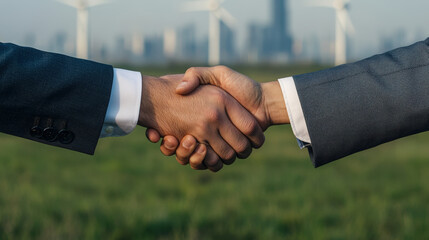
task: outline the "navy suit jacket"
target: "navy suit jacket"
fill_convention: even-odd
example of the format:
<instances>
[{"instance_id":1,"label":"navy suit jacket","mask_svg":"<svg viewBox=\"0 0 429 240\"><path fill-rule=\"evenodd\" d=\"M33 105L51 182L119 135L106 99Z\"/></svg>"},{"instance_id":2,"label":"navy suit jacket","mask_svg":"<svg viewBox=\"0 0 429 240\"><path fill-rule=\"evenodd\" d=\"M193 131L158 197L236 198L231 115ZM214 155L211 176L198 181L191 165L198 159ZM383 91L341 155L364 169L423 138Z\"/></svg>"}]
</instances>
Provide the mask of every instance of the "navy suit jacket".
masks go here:
<instances>
[{"instance_id":1,"label":"navy suit jacket","mask_svg":"<svg viewBox=\"0 0 429 240\"><path fill-rule=\"evenodd\" d=\"M316 167L365 149L367 149L392 140L429 130L429 39L407 47L401 48L357 62L313 73L295 76L294 78L312 144L308 149L312 160Z\"/></svg>"},{"instance_id":2,"label":"navy suit jacket","mask_svg":"<svg viewBox=\"0 0 429 240\"><path fill-rule=\"evenodd\" d=\"M12 44L0 43L0 131L9 134L60 147L66 148L85 153L93 154L102 128L110 97L113 78L113 68L110 66L57 54L49 53L29 48L20 47Z\"/></svg>"}]
</instances>

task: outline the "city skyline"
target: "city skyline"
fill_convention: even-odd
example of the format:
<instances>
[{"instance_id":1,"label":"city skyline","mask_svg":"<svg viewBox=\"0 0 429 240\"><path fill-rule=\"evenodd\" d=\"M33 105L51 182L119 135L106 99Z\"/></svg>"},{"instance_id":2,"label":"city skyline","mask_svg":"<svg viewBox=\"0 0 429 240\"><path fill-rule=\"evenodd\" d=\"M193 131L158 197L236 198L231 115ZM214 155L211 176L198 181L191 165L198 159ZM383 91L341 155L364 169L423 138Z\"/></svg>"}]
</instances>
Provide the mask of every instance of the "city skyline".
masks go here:
<instances>
[{"instance_id":1,"label":"city skyline","mask_svg":"<svg viewBox=\"0 0 429 240\"><path fill-rule=\"evenodd\" d=\"M199 41L203 41L207 33L204 29L208 22L204 13L188 14L179 11L180 4L186 1L170 1L156 2L128 0L124 1L114 1L110 5L98 7L91 10L90 30L92 43L99 43L109 49L114 47L119 36L129 38L135 35L154 36L160 36L164 34L165 29L179 29L189 25L195 25L196 37ZM351 39L353 47L352 58L359 58L381 51L381 44L394 47L399 44L407 44L417 40L422 40L429 35L429 29L424 25L425 16L424 11L425 7L429 7L429 3L416 0L406 2L389 2L389 11L380 8L388 2L384 0L374 3L368 0L352 1L351 16L356 28L356 34ZM54 38L66 39L71 42L75 37L75 15L74 11L50 0L41 0L36 3L26 0L11 1L7 0L0 0L0 41L8 41L20 44L35 42L35 46L44 49L51 45ZM291 32L295 40L306 48L301 52L308 52L310 47L317 48L313 42L324 42L328 44L333 41L334 31L334 12L323 9L310 9L298 0L289 0L291 26ZM238 51L243 51L248 33L248 26L253 23L265 25L270 22L271 7L269 1L246 4L245 12L240 6L240 0L230 0L225 2L224 7L237 18L236 41ZM14 28L6 26L9 20L14 22ZM398 15L402 10L404 18L398 19ZM398 39L393 39L388 43L389 38L399 35ZM18 6L23 4L30 7L23 9ZM360 13L363 8L365 13Z\"/></svg>"}]
</instances>

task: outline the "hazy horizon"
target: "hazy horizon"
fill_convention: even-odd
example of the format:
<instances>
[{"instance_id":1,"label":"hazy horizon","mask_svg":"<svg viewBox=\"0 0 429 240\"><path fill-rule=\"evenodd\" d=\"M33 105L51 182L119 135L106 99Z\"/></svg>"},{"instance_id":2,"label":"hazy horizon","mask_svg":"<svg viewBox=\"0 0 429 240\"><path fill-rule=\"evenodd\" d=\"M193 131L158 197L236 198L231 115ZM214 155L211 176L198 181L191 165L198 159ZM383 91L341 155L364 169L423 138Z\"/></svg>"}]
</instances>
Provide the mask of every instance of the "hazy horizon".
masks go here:
<instances>
[{"instance_id":1,"label":"hazy horizon","mask_svg":"<svg viewBox=\"0 0 429 240\"><path fill-rule=\"evenodd\" d=\"M135 33L147 35L160 34L167 28L178 28L190 23L196 24L198 33L201 38L207 33L208 19L208 14L204 12L183 13L180 9L180 5L188 0L162 0L158 1L138 0L117 0L105 5L98 6L90 10L90 34L92 42L96 42L111 47L118 36L129 36ZM429 1L416 0L404 1L380 0L376 1L366 0L351 0L350 15L356 30L355 34L351 36L353 58L360 58L369 53L376 53L380 48L380 38L394 36L398 31L403 31L407 37L401 41L406 44L425 39L429 34L428 17L426 11L429 7ZM64 32L70 40L74 42L75 35L76 13L74 9L52 0L0 0L0 41L21 44L25 42L26 35L33 34L36 40L35 46L43 49L47 48L49 42L57 32ZM295 40L304 40L317 37L320 41L334 41L334 11L330 9L308 7L307 3L312 1L289 0L289 10L290 26ZM262 1L228 0L222 5L237 19L238 47L242 47L246 34L248 24L254 22L263 24L269 22L271 1Z\"/></svg>"}]
</instances>

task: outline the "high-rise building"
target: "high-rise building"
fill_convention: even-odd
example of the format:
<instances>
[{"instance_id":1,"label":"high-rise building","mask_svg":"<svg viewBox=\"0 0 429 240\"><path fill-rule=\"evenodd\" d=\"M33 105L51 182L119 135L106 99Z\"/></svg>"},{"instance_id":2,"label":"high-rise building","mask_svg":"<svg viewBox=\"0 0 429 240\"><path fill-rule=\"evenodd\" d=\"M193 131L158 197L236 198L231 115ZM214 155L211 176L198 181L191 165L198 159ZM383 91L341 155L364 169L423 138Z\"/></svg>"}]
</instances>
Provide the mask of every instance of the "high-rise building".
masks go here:
<instances>
[{"instance_id":1,"label":"high-rise building","mask_svg":"<svg viewBox=\"0 0 429 240\"><path fill-rule=\"evenodd\" d=\"M268 62L283 62L289 60L293 57L292 40L288 15L288 9L287 0L271 0L271 12L270 16L272 16L270 23L266 25L253 24L249 25L247 54L248 61L253 62L265 61Z\"/></svg>"},{"instance_id":2,"label":"high-rise building","mask_svg":"<svg viewBox=\"0 0 429 240\"><path fill-rule=\"evenodd\" d=\"M112 57L112 61L120 63L127 63L128 61L130 52L129 51L127 48L128 45L125 36L121 35L116 37L114 45L114 49Z\"/></svg>"},{"instance_id":3,"label":"high-rise building","mask_svg":"<svg viewBox=\"0 0 429 240\"><path fill-rule=\"evenodd\" d=\"M266 42L270 45L267 46L270 52L270 55L276 55L285 54L289 57L293 56L292 55L292 39L289 27L289 23L288 10L287 0L272 0L272 11L271 16L272 16L270 28L268 36L266 36L270 39Z\"/></svg>"},{"instance_id":4,"label":"high-rise building","mask_svg":"<svg viewBox=\"0 0 429 240\"><path fill-rule=\"evenodd\" d=\"M164 40L163 36L155 35L144 38L144 57L146 62L150 64L158 64L163 63L165 62L164 49Z\"/></svg>"},{"instance_id":5,"label":"high-rise building","mask_svg":"<svg viewBox=\"0 0 429 240\"><path fill-rule=\"evenodd\" d=\"M230 63L235 61L236 59L235 39L235 34L233 30L227 25L222 21L220 21L220 43L221 55L220 53L221 59L219 60L223 63Z\"/></svg>"},{"instance_id":6,"label":"high-rise building","mask_svg":"<svg viewBox=\"0 0 429 240\"><path fill-rule=\"evenodd\" d=\"M195 60L197 56L197 40L196 27L194 24L190 24L181 28L178 32L177 40L178 44L177 52L178 56L179 59L186 62L193 62L197 61Z\"/></svg>"},{"instance_id":7,"label":"high-rise building","mask_svg":"<svg viewBox=\"0 0 429 240\"><path fill-rule=\"evenodd\" d=\"M264 45L265 38L264 36L266 27L254 23L249 25L248 30L247 43L246 52L244 52L244 54L247 58L247 62L248 61L252 63L256 63L260 61L264 58L265 53L264 48L265 43Z\"/></svg>"},{"instance_id":8,"label":"high-rise building","mask_svg":"<svg viewBox=\"0 0 429 240\"><path fill-rule=\"evenodd\" d=\"M50 45L51 46L49 50L53 52L61 53L64 54L66 53L65 49L66 49L67 36L65 32L57 32L53 38Z\"/></svg>"}]
</instances>

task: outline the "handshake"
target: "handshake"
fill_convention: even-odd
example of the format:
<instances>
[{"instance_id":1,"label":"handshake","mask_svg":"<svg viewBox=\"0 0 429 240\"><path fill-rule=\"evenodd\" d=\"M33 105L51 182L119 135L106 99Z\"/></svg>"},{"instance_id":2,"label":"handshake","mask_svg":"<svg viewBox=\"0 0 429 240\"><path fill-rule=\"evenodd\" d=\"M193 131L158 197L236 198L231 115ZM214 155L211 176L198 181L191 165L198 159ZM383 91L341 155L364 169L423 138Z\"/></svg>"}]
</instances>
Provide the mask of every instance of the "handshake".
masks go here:
<instances>
[{"instance_id":1,"label":"handshake","mask_svg":"<svg viewBox=\"0 0 429 240\"><path fill-rule=\"evenodd\" d=\"M161 151L164 155L169 156L176 154L177 161L183 165L189 164L193 169L200 170L208 169L215 172L219 171L223 166L232 164L236 158L246 158L250 156L253 148L259 148L263 145L265 138L263 132L271 125L290 123L281 89L278 82L259 83L224 66L218 66L209 68L191 68L183 75L170 75L158 78L143 76L142 85L142 97L138 124L148 128L146 134L150 142L157 142L163 137Z\"/></svg>"},{"instance_id":2,"label":"handshake","mask_svg":"<svg viewBox=\"0 0 429 240\"><path fill-rule=\"evenodd\" d=\"M114 68L110 66L17 46L12 44L0 44L0 81L0 132L13 135L56 146L92 154L100 137L113 136L122 136L133 130L137 119L139 125L148 128L147 135L150 141L157 142L163 137L161 152L166 155L175 155L180 164L190 164L192 168L218 171L226 164L232 164L236 158L247 158L254 148L260 148L264 142L263 132L271 125L291 123L292 129L300 148L307 148L312 164L317 167L360 151L400 138L429 130L429 39L406 47L400 48L359 61L315 72L297 75L261 84L226 67L221 66L209 68L191 68L183 75L172 75L156 78ZM68 131L68 141L53 141L57 138L51 136L56 128ZM40 137L32 129L42 129L47 135ZM47 121L39 121L42 116ZM124 110L118 111L123 104ZM100 132L100 126L106 129ZM114 126L118 126L116 134Z\"/></svg>"}]
</instances>

